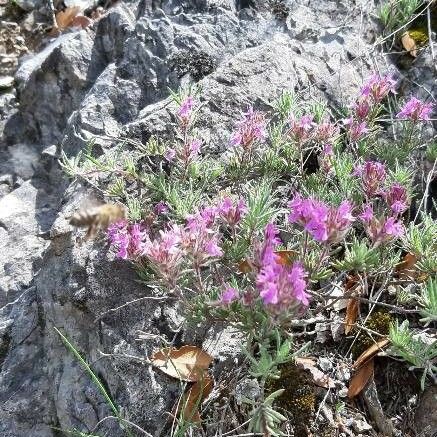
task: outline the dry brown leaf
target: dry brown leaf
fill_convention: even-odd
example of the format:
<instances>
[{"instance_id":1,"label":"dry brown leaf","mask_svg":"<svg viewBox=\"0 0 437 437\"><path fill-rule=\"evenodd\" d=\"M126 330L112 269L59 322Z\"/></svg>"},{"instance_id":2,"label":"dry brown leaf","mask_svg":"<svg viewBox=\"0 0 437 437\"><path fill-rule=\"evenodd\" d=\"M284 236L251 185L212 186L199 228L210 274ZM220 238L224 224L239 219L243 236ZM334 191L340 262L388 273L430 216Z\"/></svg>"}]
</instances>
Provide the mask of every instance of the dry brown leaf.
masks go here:
<instances>
[{"instance_id":1,"label":"dry brown leaf","mask_svg":"<svg viewBox=\"0 0 437 437\"><path fill-rule=\"evenodd\" d=\"M177 414L180 417L184 420L193 423L200 424L201 420L199 408L205 398L208 397L212 390L213 386L213 379L209 376L205 374L203 378L192 385L187 391L178 405Z\"/></svg>"},{"instance_id":2,"label":"dry brown leaf","mask_svg":"<svg viewBox=\"0 0 437 437\"><path fill-rule=\"evenodd\" d=\"M389 339L383 339L373 344L365 351L359 356L353 365L354 369L358 369L364 365L380 351L389 343Z\"/></svg>"},{"instance_id":3,"label":"dry brown leaf","mask_svg":"<svg viewBox=\"0 0 437 437\"><path fill-rule=\"evenodd\" d=\"M251 263L247 260L243 260L239 262L238 267L239 271L242 273L248 273L252 271L252 267Z\"/></svg>"},{"instance_id":4,"label":"dry brown leaf","mask_svg":"<svg viewBox=\"0 0 437 437\"><path fill-rule=\"evenodd\" d=\"M275 251L275 253L278 257L278 261L276 262L281 265L287 266L291 265L298 254L296 251L292 250L279 250Z\"/></svg>"},{"instance_id":5,"label":"dry brown leaf","mask_svg":"<svg viewBox=\"0 0 437 437\"><path fill-rule=\"evenodd\" d=\"M355 299L349 299L347 304L344 325L345 323L345 334L348 335L353 328L357 319L359 311L359 301Z\"/></svg>"},{"instance_id":6,"label":"dry brown leaf","mask_svg":"<svg viewBox=\"0 0 437 437\"><path fill-rule=\"evenodd\" d=\"M404 280L414 280L417 282L424 282L428 278L427 274L419 270L416 265L417 259L415 255L411 253L407 253L399 264L397 264L396 269L399 279Z\"/></svg>"},{"instance_id":7,"label":"dry brown leaf","mask_svg":"<svg viewBox=\"0 0 437 437\"><path fill-rule=\"evenodd\" d=\"M304 357L296 357L295 362L297 366L303 368L301 369L307 370L312 374L313 381L317 386L325 388L335 388L335 381L316 367L316 361L310 358Z\"/></svg>"},{"instance_id":8,"label":"dry brown leaf","mask_svg":"<svg viewBox=\"0 0 437 437\"><path fill-rule=\"evenodd\" d=\"M56 22L59 30L63 30L71 26L72 23L74 19L78 14L80 10L80 6L73 6L71 7L67 7L65 10L57 12L55 16L56 18Z\"/></svg>"},{"instance_id":9,"label":"dry brown leaf","mask_svg":"<svg viewBox=\"0 0 437 437\"><path fill-rule=\"evenodd\" d=\"M168 375L178 379L191 382L195 382L201 380L204 376L205 371L207 370L213 359L209 354L195 346L186 345L181 347L180 349L172 348L165 348L155 353L152 357L152 364Z\"/></svg>"},{"instance_id":10,"label":"dry brown leaf","mask_svg":"<svg viewBox=\"0 0 437 437\"><path fill-rule=\"evenodd\" d=\"M75 16L71 23L71 27L79 27L83 29L84 29L89 26L93 23L93 20L83 15L78 15L76 16Z\"/></svg>"},{"instance_id":11,"label":"dry brown leaf","mask_svg":"<svg viewBox=\"0 0 437 437\"><path fill-rule=\"evenodd\" d=\"M417 46L415 41L408 32L406 32L401 36L401 41L402 45L406 51L408 51L409 54L414 57L417 57Z\"/></svg>"},{"instance_id":12,"label":"dry brown leaf","mask_svg":"<svg viewBox=\"0 0 437 437\"><path fill-rule=\"evenodd\" d=\"M278 256L277 263L281 265L287 266L291 265L298 254L295 250L279 250L274 252ZM245 259L238 263L238 268L241 273L248 273L254 270L254 266L249 260Z\"/></svg>"},{"instance_id":13,"label":"dry brown leaf","mask_svg":"<svg viewBox=\"0 0 437 437\"><path fill-rule=\"evenodd\" d=\"M374 371L374 362L373 358L365 363L354 375L351 379L350 384L348 390L348 397L352 398L356 396L361 392L368 382L372 376Z\"/></svg>"}]
</instances>

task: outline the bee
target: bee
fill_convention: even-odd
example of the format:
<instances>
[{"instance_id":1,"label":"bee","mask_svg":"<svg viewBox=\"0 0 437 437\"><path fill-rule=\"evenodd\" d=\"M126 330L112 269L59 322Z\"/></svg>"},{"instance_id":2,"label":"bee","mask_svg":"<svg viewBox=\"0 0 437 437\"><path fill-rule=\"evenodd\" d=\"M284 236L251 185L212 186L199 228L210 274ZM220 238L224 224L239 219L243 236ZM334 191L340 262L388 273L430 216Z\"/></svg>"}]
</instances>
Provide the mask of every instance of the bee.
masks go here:
<instances>
[{"instance_id":1,"label":"bee","mask_svg":"<svg viewBox=\"0 0 437 437\"><path fill-rule=\"evenodd\" d=\"M99 230L105 230L113 223L123 219L126 217L126 210L122 205L108 203L102 205L85 208L83 208L78 211L70 218L69 223L76 227L88 228L87 233L85 237L85 241L94 237Z\"/></svg>"}]
</instances>

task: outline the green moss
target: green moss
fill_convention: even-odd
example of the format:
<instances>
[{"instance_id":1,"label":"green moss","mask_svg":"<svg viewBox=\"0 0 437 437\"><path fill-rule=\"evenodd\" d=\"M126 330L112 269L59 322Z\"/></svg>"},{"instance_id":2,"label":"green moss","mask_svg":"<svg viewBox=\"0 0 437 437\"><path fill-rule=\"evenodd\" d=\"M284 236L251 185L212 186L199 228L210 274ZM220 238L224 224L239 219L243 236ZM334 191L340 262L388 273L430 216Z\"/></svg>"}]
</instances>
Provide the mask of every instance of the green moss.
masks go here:
<instances>
[{"instance_id":1,"label":"green moss","mask_svg":"<svg viewBox=\"0 0 437 437\"><path fill-rule=\"evenodd\" d=\"M382 335L388 335L389 333L390 324L393 322L393 318L388 312L382 311L376 311L369 317L364 326L369 329L378 333ZM377 336L373 334L373 337L368 333L361 329L357 338L352 348L353 357L355 359L371 346L375 341L381 339ZM355 334L359 331L355 330Z\"/></svg>"},{"instance_id":2,"label":"green moss","mask_svg":"<svg viewBox=\"0 0 437 437\"><path fill-rule=\"evenodd\" d=\"M297 367L294 363L290 362L279 366L281 374L280 378L275 380L269 380L266 385L266 392L269 394L280 389L285 389L284 393L275 401L275 408L288 416L294 427L296 437L307 437L307 425L311 423L315 408L315 394L313 382L311 376L304 370Z\"/></svg>"},{"instance_id":3,"label":"green moss","mask_svg":"<svg viewBox=\"0 0 437 437\"><path fill-rule=\"evenodd\" d=\"M423 46L428 43L428 31L426 27L420 27L412 29L411 28L408 32L408 33L413 40L414 40L417 46Z\"/></svg>"}]
</instances>

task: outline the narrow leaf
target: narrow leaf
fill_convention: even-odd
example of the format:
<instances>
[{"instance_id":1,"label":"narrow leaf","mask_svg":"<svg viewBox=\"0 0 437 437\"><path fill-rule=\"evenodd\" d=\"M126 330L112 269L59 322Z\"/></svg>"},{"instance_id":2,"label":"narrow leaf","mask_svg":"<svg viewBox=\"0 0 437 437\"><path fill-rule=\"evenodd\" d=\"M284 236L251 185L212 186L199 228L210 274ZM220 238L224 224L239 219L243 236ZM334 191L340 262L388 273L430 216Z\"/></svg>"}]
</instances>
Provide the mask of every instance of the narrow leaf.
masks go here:
<instances>
[{"instance_id":1,"label":"narrow leaf","mask_svg":"<svg viewBox=\"0 0 437 437\"><path fill-rule=\"evenodd\" d=\"M374 371L374 362L373 358L366 362L354 375L351 380L348 391L348 397L352 398L356 396L361 392L368 382L372 376Z\"/></svg>"},{"instance_id":2,"label":"narrow leaf","mask_svg":"<svg viewBox=\"0 0 437 437\"><path fill-rule=\"evenodd\" d=\"M344 321L345 327L345 334L348 335L353 328L357 319L357 318L359 311L359 301L355 299L349 299L347 305L346 310L345 323Z\"/></svg>"},{"instance_id":3,"label":"narrow leaf","mask_svg":"<svg viewBox=\"0 0 437 437\"><path fill-rule=\"evenodd\" d=\"M371 359L389 343L389 339L383 339L373 344L365 351L359 356L353 365L354 369L358 369L364 365Z\"/></svg>"}]
</instances>

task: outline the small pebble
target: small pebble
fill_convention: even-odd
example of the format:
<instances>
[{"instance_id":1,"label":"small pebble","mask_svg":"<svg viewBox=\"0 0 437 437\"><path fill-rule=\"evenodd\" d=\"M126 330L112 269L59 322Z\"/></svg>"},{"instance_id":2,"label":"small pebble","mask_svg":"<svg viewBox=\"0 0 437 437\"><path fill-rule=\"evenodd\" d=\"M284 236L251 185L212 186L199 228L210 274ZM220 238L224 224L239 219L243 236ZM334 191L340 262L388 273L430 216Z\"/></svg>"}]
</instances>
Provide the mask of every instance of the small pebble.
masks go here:
<instances>
[{"instance_id":1,"label":"small pebble","mask_svg":"<svg viewBox=\"0 0 437 437\"><path fill-rule=\"evenodd\" d=\"M7 89L12 87L14 83L14 78L11 76L4 76L0 77L0 89Z\"/></svg>"}]
</instances>

